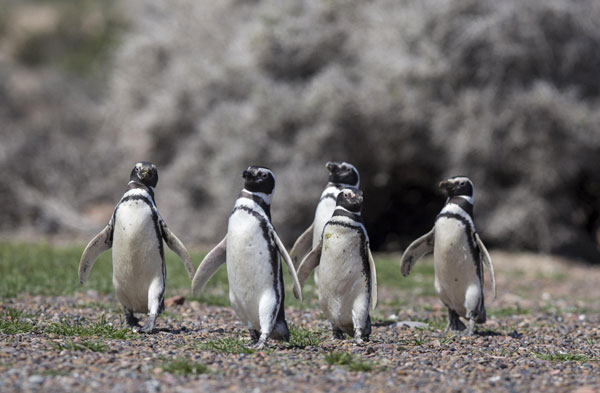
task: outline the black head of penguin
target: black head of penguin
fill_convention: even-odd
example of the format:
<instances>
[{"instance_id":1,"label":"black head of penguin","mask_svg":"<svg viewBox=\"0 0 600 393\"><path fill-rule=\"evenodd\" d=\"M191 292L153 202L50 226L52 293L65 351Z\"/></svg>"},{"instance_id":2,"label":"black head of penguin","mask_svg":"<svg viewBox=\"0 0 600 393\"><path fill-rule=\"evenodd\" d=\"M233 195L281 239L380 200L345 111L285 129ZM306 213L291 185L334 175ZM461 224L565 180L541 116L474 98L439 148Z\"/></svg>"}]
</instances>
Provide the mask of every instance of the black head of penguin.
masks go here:
<instances>
[{"instance_id":1,"label":"black head of penguin","mask_svg":"<svg viewBox=\"0 0 600 393\"><path fill-rule=\"evenodd\" d=\"M448 198L459 196L473 197L474 191L473 185L471 181L468 177L464 176L455 176L439 183L439 188L445 191Z\"/></svg>"},{"instance_id":2,"label":"black head of penguin","mask_svg":"<svg viewBox=\"0 0 600 393\"><path fill-rule=\"evenodd\" d=\"M329 182L337 184L342 184L357 187L359 186L360 179L359 174L356 168L351 164L344 162L341 163L337 162L327 162L326 167L329 171Z\"/></svg>"},{"instance_id":3,"label":"black head of penguin","mask_svg":"<svg viewBox=\"0 0 600 393\"><path fill-rule=\"evenodd\" d=\"M363 194L362 190L355 188L344 188L338 195L336 201L336 206L342 207L351 212L356 213L360 213L362 208L363 200Z\"/></svg>"},{"instance_id":4,"label":"black head of penguin","mask_svg":"<svg viewBox=\"0 0 600 393\"><path fill-rule=\"evenodd\" d=\"M268 195L272 193L274 189L275 185L275 180L273 172L269 168L258 166L251 166L244 170L242 176L245 180L244 188L251 192L258 192L263 193Z\"/></svg>"},{"instance_id":5,"label":"black head of penguin","mask_svg":"<svg viewBox=\"0 0 600 393\"><path fill-rule=\"evenodd\" d=\"M130 174L130 180L136 183L140 183L148 187L156 187L158 180L158 174L156 165L150 162L146 161L142 161L137 163L136 163Z\"/></svg>"}]
</instances>

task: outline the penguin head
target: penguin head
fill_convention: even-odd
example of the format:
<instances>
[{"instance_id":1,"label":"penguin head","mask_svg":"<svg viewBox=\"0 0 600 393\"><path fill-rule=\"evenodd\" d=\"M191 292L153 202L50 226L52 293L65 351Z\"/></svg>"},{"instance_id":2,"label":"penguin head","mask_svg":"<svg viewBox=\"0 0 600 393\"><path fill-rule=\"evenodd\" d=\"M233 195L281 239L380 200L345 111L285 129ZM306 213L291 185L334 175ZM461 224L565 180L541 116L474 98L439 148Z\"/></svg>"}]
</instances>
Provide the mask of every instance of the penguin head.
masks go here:
<instances>
[{"instance_id":1,"label":"penguin head","mask_svg":"<svg viewBox=\"0 0 600 393\"><path fill-rule=\"evenodd\" d=\"M338 195L336 201L336 205L354 213L360 213L362 208L363 200L363 193L361 189L355 188L344 188Z\"/></svg>"},{"instance_id":2,"label":"penguin head","mask_svg":"<svg viewBox=\"0 0 600 393\"><path fill-rule=\"evenodd\" d=\"M474 193L474 189L473 184L469 178L465 176L455 176L439 183L439 188L445 191L448 198L450 198L458 196L463 197L469 201L469 202L473 203Z\"/></svg>"},{"instance_id":3,"label":"penguin head","mask_svg":"<svg viewBox=\"0 0 600 393\"><path fill-rule=\"evenodd\" d=\"M360 183L360 178L358 170L351 164L346 162L338 163L340 162L327 162L326 167L329 171L329 182L336 184L341 184L353 187L359 187Z\"/></svg>"},{"instance_id":4,"label":"penguin head","mask_svg":"<svg viewBox=\"0 0 600 393\"><path fill-rule=\"evenodd\" d=\"M158 174L156 165L150 162L146 161L143 161L136 163L130 174L130 182L140 183L148 187L156 187L158 179Z\"/></svg>"},{"instance_id":5,"label":"penguin head","mask_svg":"<svg viewBox=\"0 0 600 393\"><path fill-rule=\"evenodd\" d=\"M258 192L263 193L268 195L273 193L275 185L275 180L273 172L269 168L258 166L251 166L242 172L242 176L245 181L244 187L247 191L254 192Z\"/></svg>"}]
</instances>

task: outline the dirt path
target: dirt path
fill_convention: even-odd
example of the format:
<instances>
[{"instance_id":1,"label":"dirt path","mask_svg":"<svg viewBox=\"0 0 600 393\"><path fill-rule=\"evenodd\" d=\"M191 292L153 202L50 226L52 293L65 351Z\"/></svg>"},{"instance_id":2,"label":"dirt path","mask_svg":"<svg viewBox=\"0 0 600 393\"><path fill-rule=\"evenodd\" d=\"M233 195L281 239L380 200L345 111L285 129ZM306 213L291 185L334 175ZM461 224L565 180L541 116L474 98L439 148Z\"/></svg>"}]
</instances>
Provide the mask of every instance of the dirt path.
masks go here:
<instances>
[{"instance_id":1,"label":"dirt path","mask_svg":"<svg viewBox=\"0 0 600 393\"><path fill-rule=\"evenodd\" d=\"M488 302L488 323L480 327L476 337L443 336L446 313L435 297L419 295L420 290L399 292L388 286L380 290L380 305L374 315L375 327L369 343L359 346L349 341L333 341L327 325L316 308L286 310L288 321L294 326L292 344L270 343L263 352L247 351L248 335L229 307L214 307L192 302L172 306L159 318L157 335L139 335L122 331L118 305L112 296L100 296L92 291L67 297L23 297L2 300L0 334L0 392L106 391L111 392L174 392L223 391L264 392L367 391L371 392L422 391L578 392L585 393L600 391L600 269L565 263L558 259L522 254L494 253L498 286L498 299ZM398 321L425 321L429 327L411 329Z\"/></svg>"}]
</instances>

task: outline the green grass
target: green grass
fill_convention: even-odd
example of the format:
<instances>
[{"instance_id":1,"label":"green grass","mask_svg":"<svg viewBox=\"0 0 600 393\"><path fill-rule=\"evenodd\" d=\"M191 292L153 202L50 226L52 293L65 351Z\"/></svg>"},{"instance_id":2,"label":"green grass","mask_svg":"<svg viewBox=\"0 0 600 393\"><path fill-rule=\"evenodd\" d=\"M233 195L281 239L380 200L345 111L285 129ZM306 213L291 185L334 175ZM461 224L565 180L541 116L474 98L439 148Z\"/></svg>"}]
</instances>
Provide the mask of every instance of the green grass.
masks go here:
<instances>
[{"instance_id":1,"label":"green grass","mask_svg":"<svg viewBox=\"0 0 600 393\"><path fill-rule=\"evenodd\" d=\"M67 340L61 343L53 343L53 347L58 350L78 351L101 352L108 352L108 346L100 341L89 341L75 342L71 340Z\"/></svg>"},{"instance_id":2,"label":"green grass","mask_svg":"<svg viewBox=\"0 0 600 393\"><path fill-rule=\"evenodd\" d=\"M198 344L197 348L202 350L206 350L214 352L233 354L251 354L255 352L254 350L248 347L246 343L242 340L238 339L234 337L219 338L221 339L209 340L205 341Z\"/></svg>"},{"instance_id":3,"label":"green grass","mask_svg":"<svg viewBox=\"0 0 600 393\"><path fill-rule=\"evenodd\" d=\"M26 318L30 316L23 312L12 308L8 308L0 311L0 333L10 335L29 333L36 330L36 325L26 320Z\"/></svg>"},{"instance_id":4,"label":"green grass","mask_svg":"<svg viewBox=\"0 0 600 393\"><path fill-rule=\"evenodd\" d=\"M100 320L89 325L85 326L79 323L74 323L64 320L59 323L52 323L45 327L44 332L48 334L55 334L63 336L92 337L101 337L111 339L120 339L120 340L133 338L137 336L137 334L126 328L122 329L115 328L106 321L104 315L100 319Z\"/></svg>"},{"instance_id":5,"label":"green grass","mask_svg":"<svg viewBox=\"0 0 600 393\"><path fill-rule=\"evenodd\" d=\"M185 376L190 375L198 375L207 373L209 370L208 366L202 363L195 362L188 359L182 358L179 358L167 361L160 366L164 372L170 373L172 374Z\"/></svg>"},{"instance_id":6,"label":"green grass","mask_svg":"<svg viewBox=\"0 0 600 393\"><path fill-rule=\"evenodd\" d=\"M499 317L503 317L517 315L524 315L529 314L532 312L530 309L526 309L522 308L518 305L514 307L509 307L498 309L490 309L489 314L491 316Z\"/></svg>"},{"instance_id":7,"label":"green grass","mask_svg":"<svg viewBox=\"0 0 600 393\"><path fill-rule=\"evenodd\" d=\"M313 331L306 329L297 327L293 325L290 325L290 341L288 345L291 347L302 348L309 346L319 346L324 340L325 332L319 331Z\"/></svg>"},{"instance_id":8,"label":"green grass","mask_svg":"<svg viewBox=\"0 0 600 393\"><path fill-rule=\"evenodd\" d=\"M346 352L331 352L325 355L325 359L327 363L331 366L337 365L346 367L349 371L364 372L370 372L375 370L375 365L371 362L365 361L357 358L350 353Z\"/></svg>"},{"instance_id":9,"label":"green grass","mask_svg":"<svg viewBox=\"0 0 600 393\"><path fill-rule=\"evenodd\" d=\"M96 262L85 285L80 284L77 276L79 261L85 245L78 247L55 247L45 244L30 244L0 243L0 277L6 278L0 281L0 298L14 297L24 294L49 296L68 295L82 291L95 290L102 294L113 293L111 251L104 252ZM224 266L220 268L207 284L199 297L191 297L191 283L178 256L167 249L166 257L167 275L167 285L166 298L181 293L190 300L196 300L204 304L229 307L227 271ZM417 262L410 277L402 277L399 260L387 257L376 255L379 287L390 287L401 291L405 290L422 296L435 295L433 287L433 265L430 257ZM284 267L284 277L286 292L286 307L295 307L303 309L319 307L312 275L304 286L304 302L300 303L292 294L292 283L286 267ZM120 312L120 308L117 303L109 304L93 302L83 305L114 313ZM194 266L198 267L206 253L191 253Z\"/></svg>"},{"instance_id":10,"label":"green grass","mask_svg":"<svg viewBox=\"0 0 600 393\"><path fill-rule=\"evenodd\" d=\"M577 362L586 362L590 360L586 355L582 354L558 353L537 353L535 354L538 358L549 361L558 362L572 361Z\"/></svg>"},{"instance_id":11,"label":"green grass","mask_svg":"<svg viewBox=\"0 0 600 393\"><path fill-rule=\"evenodd\" d=\"M100 256L94 265L87 282L83 285L79 284L78 273L79 261L84 247L54 247L42 244L16 244L0 243L0 277L7 278L0 281L0 298L16 297L23 294L51 296L64 295L69 295L79 291L95 290L102 294L107 294L113 292L112 277L112 260L111 251L106 252ZM191 296L191 283L178 256L169 250L166 254L167 278L167 298L184 289L186 296ZM205 288L205 293L210 294L214 292L219 294L221 298L211 300L229 304L226 293L223 289L223 285L227 285L226 269L220 269ZM193 264L198 267L205 254L192 254Z\"/></svg>"}]
</instances>

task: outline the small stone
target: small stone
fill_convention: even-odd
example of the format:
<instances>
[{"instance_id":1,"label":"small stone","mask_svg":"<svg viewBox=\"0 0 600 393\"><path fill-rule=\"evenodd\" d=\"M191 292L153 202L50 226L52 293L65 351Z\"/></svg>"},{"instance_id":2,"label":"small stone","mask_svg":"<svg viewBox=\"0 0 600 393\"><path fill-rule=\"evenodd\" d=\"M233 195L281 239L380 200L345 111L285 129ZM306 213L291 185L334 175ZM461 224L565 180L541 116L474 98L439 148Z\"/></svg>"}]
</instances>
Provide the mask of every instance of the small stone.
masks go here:
<instances>
[{"instance_id":1,"label":"small stone","mask_svg":"<svg viewBox=\"0 0 600 393\"><path fill-rule=\"evenodd\" d=\"M28 382L33 385L40 385L44 382L45 378L43 376L39 375L33 375L29 377Z\"/></svg>"},{"instance_id":2,"label":"small stone","mask_svg":"<svg viewBox=\"0 0 600 393\"><path fill-rule=\"evenodd\" d=\"M169 298L164 301L164 303L166 307L171 307L175 305L180 305L184 304L185 300L185 297L180 295L176 296L174 296Z\"/></svg>"}]
</instances>

